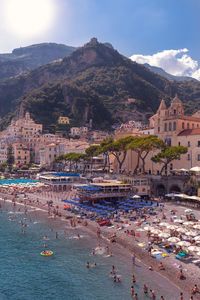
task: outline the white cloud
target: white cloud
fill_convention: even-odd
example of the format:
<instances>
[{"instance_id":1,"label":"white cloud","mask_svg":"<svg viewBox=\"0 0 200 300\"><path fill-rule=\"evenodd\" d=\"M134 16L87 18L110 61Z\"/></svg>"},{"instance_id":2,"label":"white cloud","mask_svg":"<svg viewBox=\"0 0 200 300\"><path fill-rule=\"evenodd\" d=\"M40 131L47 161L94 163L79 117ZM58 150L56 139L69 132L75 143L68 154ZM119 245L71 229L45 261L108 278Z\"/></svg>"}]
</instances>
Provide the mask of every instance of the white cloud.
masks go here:
<instances>
[{"instance_id":1,"label":"white cloud","mask_svg":"<svg viewBox=\"0 0 200 300\"><path fill-rule=\"evenodd\" d=\"M146 55L136 54L131 56L130 59L137 62L142 64L147 63L152 66L160 67L170 74L177 76L189 76L197 79L200 80L200 66L196 60L195 60L188 54L189 50L186 48L182 49L174 50L173 49L169 50L164 50L160 52L156 53L152 55Z\"/></svg>"}]
</instances>

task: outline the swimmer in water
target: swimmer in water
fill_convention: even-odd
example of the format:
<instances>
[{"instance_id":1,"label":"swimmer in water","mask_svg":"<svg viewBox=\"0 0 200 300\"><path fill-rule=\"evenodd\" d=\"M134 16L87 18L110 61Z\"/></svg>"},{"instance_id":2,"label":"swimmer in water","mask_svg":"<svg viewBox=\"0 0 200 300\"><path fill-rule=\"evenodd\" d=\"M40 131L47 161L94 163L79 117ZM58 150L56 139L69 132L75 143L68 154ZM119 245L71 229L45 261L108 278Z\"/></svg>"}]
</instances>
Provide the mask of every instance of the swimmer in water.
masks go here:
<instances>
[{"instance_id":1,"label":"swimmer in water","mask_svg":"<svg viewBox=\"0 0 200 300\"><path fill-rule=\"evenodd\" d=\"M148 294L148 288L146 284L144 284L143 288L144 294Z\"/></svg>"},{"instance_id":2,"label":"swimmer in water","mask_svg":"<svg viewBox=\"0 0 200 300\"><path fill-rule=\"evenodd\" d=\"M132 278L132 282L133 284L136 283L136 279L133 273Z\"/></svg>"},{"instance_id":3,"label":"swimmer in water","mask_svg":"<svg viewBox=\"0 0 200 300\"><path fill-rule=\"evenodd\" d=\"M88 268L89 270L90 266L89 262L88 261L86 264L86 268Z\"/></svg>"}]
</instances>

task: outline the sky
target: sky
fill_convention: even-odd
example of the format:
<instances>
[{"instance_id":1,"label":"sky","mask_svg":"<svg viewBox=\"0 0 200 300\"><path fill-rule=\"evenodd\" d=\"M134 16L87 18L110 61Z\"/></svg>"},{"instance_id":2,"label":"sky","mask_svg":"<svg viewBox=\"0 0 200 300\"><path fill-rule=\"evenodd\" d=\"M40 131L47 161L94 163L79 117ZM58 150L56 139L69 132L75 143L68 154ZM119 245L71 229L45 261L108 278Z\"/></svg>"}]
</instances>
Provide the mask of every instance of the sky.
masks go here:
<instances>
[{"instance_id":1,"label":"sky","mask_svg":"<svg viewBox=\"0 0 200 300\"><path fill-rule=\"evenodd\" d=\"M31 44L43 42L50 42L63 43L68 45L79 46L87 42L92 37L97 37L99 41L105 42L109 42L121 53L141 63L147 62L161 67L175 75L187 75L200 78L200 73L199 69L200 61L200 40L199 36L200 22L199 14L200 12L200 0L39 0L0 0L0 53L9 52L14 48Z\"/></svg>"}]
</instances>

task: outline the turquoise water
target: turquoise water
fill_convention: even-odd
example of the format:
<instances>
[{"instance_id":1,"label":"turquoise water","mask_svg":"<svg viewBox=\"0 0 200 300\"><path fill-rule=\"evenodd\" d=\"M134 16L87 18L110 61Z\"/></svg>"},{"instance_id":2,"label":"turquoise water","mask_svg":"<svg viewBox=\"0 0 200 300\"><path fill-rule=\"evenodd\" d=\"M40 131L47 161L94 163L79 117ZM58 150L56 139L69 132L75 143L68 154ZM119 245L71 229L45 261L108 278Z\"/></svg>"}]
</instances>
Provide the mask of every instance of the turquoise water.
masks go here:
<instances>
[{"instance_id":1,"label":"turquoise water","mask_svg":"<svg viewBox=\"0 0 200 300\"><path fill-rule=\"evenodd\" d=\"M20 184L35 183L39 181L36 180L24 178L19 178L21 179L0 179L0 185L5 185L16 184Z\"/></svg>"},{"instance_id":2,"label":"turquoise water","mask_svg":"<svg viewBox=\"0 0 200 300\"><path fill-rule=\"evenodd\" d=\"M81 231L81 229L68 229L65 231L60 229L60 221L56 221L48 219L41 213L31 212L26 216L20 212L13 214L9 206L8 211L0 212L0 300L8 299L19 300L47 299L72 300L92 300L99 299L122 300L131 299L130 294L132 268L130 256L122 254L120 249L113 250L115 255L111 258L106 258L100 255L90 256L91 249L96 246L96 239ZM135 286L140 296L139 299L150 299L144 297L140 287L145 281L150 287L163 293L168 296L169 300L177 299L177 289L166 282L164 288L157 273L145 270L145 276L143 266L139 265L133 270L138 282ZM44 241L41 239L45 235L49 236L48 247L54 251L55 255L51 257L44 257L40 256ZM118 273L122 275L122 283L113 283L113 280L108 275L113 264L117 267ZM85 267L86 261L97 262L97 267L89 270ZM24 235L21 230L20 219L28 224ZM78 233L84 236L79 240L74 238ZM58 239L56 239L56 230L58 233ZM66 226L64 222L62 228Z\"/></svg>"}]
</instances>

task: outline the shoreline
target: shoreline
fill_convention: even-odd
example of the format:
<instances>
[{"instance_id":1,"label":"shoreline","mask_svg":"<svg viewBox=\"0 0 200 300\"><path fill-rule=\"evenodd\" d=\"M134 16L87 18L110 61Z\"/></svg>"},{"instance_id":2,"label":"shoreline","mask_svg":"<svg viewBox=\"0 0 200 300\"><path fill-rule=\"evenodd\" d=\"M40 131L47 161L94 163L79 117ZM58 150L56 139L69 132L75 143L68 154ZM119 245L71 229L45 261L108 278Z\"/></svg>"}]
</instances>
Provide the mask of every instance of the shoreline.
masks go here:
<instances>
[{"instance_id":1,"label":"shoreline","mask_svg":"<svg viewBox=\"0 0 200 300\"><path fill-rule=\"evenodd\" d=\"M95 236L100 243L101 239L107 245L112 245L114 253L116 246L120 247L121 252L126 251L126 255L129 256L134 253L136 257L136 260L146 268L147 272L152 272L148 269L150 265L153 267L153 271L160 275L162 278L162 280L166 280L180 291L189 296L191 291L191 283L193 287L194 281L187 280L179 281L176 276L172 277L174 266L168 267L168 264L165 264L165 271L160 271L158 268L158 261L150 256L147 252L137 245L135 244L139 241L130 241L125 235L123 238L118 236L116 239L116 243L111 243L109 239L109 232L107 232L107 228L101 227L101 234L98 240L96 233L98 226L99 225L93 222L95 221L87 220L87 226L85 226L81 223L80 225L82 230L86 232L91 235ZM28 207L36 211L46 213L48 216L48 207L44 204L32 203L28 203L22 200L18 201L15 200L16 205L19 205L23 207ZM63 215L63 210L59 209L60 214L61 212L61 216L56 216L55 220L59 220L66 223L69 221L66 216L76 218L76 215L65 210L65 218ZM5 199L0 199L1 202L13 204L13 200L9 199L3 200ZM200 299L200 295L195 295L193 299ZM61 204L63 203L55 203L55 206ZM52 216L47 218L55 219ZM81 228L79 227L77 230Z\"/></svg>"}]
</instances>

